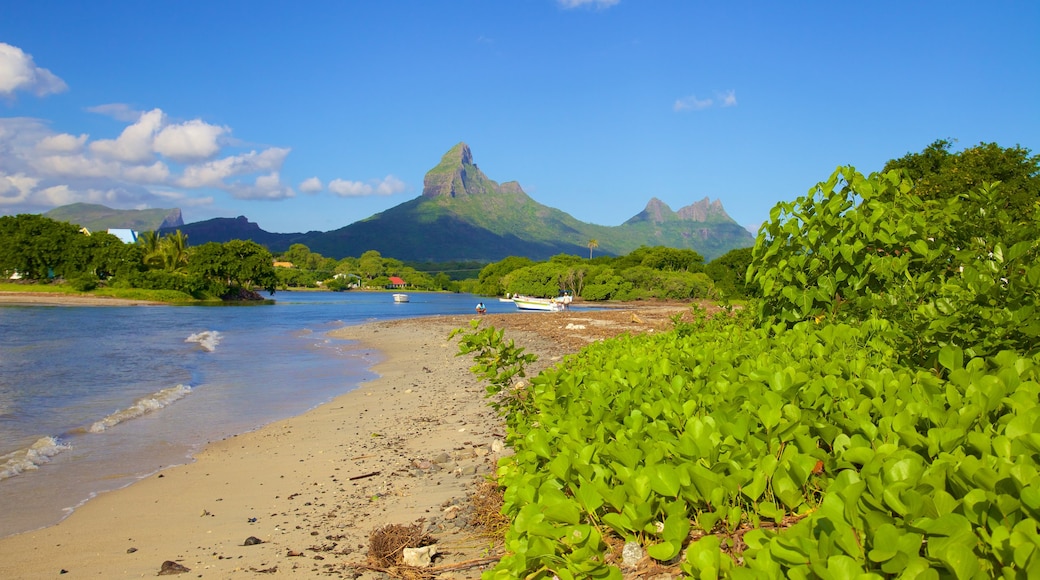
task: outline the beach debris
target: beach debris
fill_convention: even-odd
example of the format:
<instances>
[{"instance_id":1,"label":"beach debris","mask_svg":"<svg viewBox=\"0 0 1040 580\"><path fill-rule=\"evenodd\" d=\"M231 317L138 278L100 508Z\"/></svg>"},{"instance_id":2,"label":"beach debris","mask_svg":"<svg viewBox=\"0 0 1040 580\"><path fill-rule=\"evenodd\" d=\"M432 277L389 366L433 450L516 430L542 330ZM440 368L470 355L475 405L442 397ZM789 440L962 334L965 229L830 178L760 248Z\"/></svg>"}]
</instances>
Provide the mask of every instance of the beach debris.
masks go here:
<instances>
[{"instance_id":1,"label":"beach debris","mask_svg":"<svg viewBox=\"0 0 1040 580\"><path fill-rule=\"evenodd\" d=\"M372 472L352 477L348 478L348 481L353 481L372 477L380 475L381 473L380 471Z\"/></svg>"},{"instance_id":2,"label":"beach debris","mask_svg":"<svg viewBox=\"0 0 1040 580\"><path fill-rule=\"evenodd\" d=\"M435 544L435 539L423 531L421 523L411 525L397 524L390 524L374 530L370 535L368 556L370 564L381 567L387 567L401 563L404 548L419 548Z\"/></svg>"},{"instance_id":3,"label":"beach debris","mask_svg":"<svg viewBox=\"0 0 1040 580\"><path fill-rule=\"evenodd\" d=\"M254 536L248 536L243 543L244 546L249 546L261 544L264 542L258 538Z\"/></svg>"},{"instance_id":4,"label":"beach debris","mask_svg":"<svg viewBox=\"0 0 1040 580\"><path fill-rule=\"evenodd\" d=\"M585 330L586 326L582 324L578 324L568 323L565 328L568 330Z\"/></svg>"},{"instance_id":5,"label":"beach debris","mask_svg":"<svg viewBox=\"0 0 1040 580\"><path fill-rule=\"evenodd\" d=\"M135 547L129 547L126 552L127 554L131 554L136 552L139 550Z\"/></svg>"},{"instance_id":6,"label":"beach debris","mask_svg":"<svg viewBox=\"0 0 1040 580\"><path fill-rule=\"evenodd\" d=\"M402 551L402 563L408 566L421 567L427 567L431 565L433 557L439 552L434 544L417 548L404 548Z\"/></svg>"},{"instance_id":7,"label":"beach debris","mask_svg":"<svg viewBox=\"0 0 1040 580\"><path fill-rule=\"evenodd\" d=\"M167 560L163 562L157 575L172 575L186 573L190 571L190 569L176 562Z\"/></svg>"}]
</instances>

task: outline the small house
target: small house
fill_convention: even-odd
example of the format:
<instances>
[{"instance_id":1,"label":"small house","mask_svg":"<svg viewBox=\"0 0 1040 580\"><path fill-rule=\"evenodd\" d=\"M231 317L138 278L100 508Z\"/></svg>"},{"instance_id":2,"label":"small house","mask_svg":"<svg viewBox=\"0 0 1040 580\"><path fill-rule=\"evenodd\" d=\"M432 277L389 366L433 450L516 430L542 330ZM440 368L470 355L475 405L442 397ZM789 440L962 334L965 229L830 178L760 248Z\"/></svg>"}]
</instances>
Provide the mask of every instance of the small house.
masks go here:
<instances>
[{"instance_id":1,"label":"small house","mask_svg":"<svg viewBox=\"0 0 1040 580\"><path fill-rule=\"evenodd\" d=\"M398 289L405 288L407 284L406 281L399 277L391 276L389 279L389 283L387 286L388 289Z\"/></svg>"}]
</instances>

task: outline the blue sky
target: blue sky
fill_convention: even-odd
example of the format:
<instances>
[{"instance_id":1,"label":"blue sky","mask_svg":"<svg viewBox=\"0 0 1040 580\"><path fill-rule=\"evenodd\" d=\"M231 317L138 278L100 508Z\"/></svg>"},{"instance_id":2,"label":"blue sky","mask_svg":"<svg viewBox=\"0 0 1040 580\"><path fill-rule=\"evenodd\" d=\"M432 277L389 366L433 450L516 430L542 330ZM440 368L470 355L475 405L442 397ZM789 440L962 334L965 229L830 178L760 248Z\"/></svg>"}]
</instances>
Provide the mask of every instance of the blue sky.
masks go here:
<instances>
[{"instance_id":1,"label":"blue sky","mask_svg":"<svg viewBox=\"0 0 1040 580\"><path fill-rule=\"evenodd\" d=\"M0 1L0 215L40 212L79 200L119 208L180 207L186 222L245 215L270 232L333 230L421 195L423 177L455 143L467 142L480 169L497 182L517 180L532 198L587 222L618 226L656 197L677 209L706 197L719 200L741 225L759 225L777 201L796 199L842 164L867 172L938 139L956 140L956 150L982 142L1040 149L1040 2L701 2L692 0L358 1Z\"/></svg>"}]
</instances>

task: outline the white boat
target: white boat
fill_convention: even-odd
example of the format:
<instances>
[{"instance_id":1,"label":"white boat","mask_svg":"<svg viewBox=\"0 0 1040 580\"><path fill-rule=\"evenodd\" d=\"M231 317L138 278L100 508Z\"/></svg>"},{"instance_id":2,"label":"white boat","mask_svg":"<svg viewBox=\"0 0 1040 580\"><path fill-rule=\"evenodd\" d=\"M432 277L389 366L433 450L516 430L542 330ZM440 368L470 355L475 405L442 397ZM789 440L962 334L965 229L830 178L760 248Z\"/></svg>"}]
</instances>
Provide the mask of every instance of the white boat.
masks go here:
<instances>
[{"instance_id":1,"label":"white boat","mask_svg":"<svg viewBox=\"0 0 1040 580\"><path fill-rule=\"evenodd\" d=\"M393 299L395 303L405 303L409 302L409 295L402 293L393 293Z\"/></svg>"},{"instance_id":2,"label":"white boat","mask_svg":"<svg viewBox=\"0 0 1040 580\"><path fill-rule=\"evenodd\" d=\"M563 296L555 298L537 298L522 296L513 296L512 300L516 305L519 310L530 310L555 312L565 310L567 306L571 301L571 296Z\"/></svg>"}]
</instances>

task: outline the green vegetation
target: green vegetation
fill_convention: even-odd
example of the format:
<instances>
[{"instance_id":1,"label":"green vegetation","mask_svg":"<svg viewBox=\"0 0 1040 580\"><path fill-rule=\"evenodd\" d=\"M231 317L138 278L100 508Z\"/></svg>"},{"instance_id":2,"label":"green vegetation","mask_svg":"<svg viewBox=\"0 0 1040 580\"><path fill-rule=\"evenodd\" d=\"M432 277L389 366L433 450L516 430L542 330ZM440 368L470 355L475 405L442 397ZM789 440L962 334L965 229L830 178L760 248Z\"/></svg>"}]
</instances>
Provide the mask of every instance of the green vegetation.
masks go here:
<instances>
[{"instance_id":1,"label":"green vegetation","mask_svg":"<svg viewBox=\"0 0 1040 580\"><path fill-rule=\"evenodd\" d=\"M671 333L622 338L594 344L528 381L521 378L532 359L492 327L461 333L460 354L476 353L474 372L489 383L489 392L508 425L507 441L516 453L499 461L498 478L505 490L503 511L511 520L505 556L487 578L620 578L618 540L639 543L653 559L692 577L776 578L789 577L1027 578L1040 576L1040 344L1037 338L1040 291L1040 200L1025 201L986 180L918 195L916 182L942 183L944 167L965 168L959 161L915 177L901 170L866 176L844 167L797 201L778 205L755 245L746 281L762 295L756 307L677 324ZM1037 158L1010 152L990 159L1016 158L1030 188L1040 180ZM969 157L994 148L984 144L955 155Z\"/></svg>"},{"instance_id":2,"label":"green vegetation","mask_svg":"<svg viewBox=\"0 0 1040 580\"><path fill-rule=\"evenodd\" d=\"M707 298L741 298L743 289L731 281L745 275L747 266L723 257L715 272L730 281L722 290L706 272L702 257L695 250L658 247L641 247L626 255L618 257L602 256L593 260L586 260L574 255L560 254L545 262L536 263L526 258L513 257L488 265L482 270L472 291L487 295L516 294L549 297L565 292L588 301L619 300L623 301L653 299L681 300Z\"/></svg>"},{"instance_id":3,"label":"green vegetation","mask_svg":"<svg viewBox=\"0 0 1040 580\"><path fill-rule=\"evenodd\" d=\"M186 236L178 232L161 238L152 232L145 232L135 244L125 244L114 236L104 232L84 234L74 225L37 215L0 216L0 272L7 278L16 277L28 282L55 281L64 282L62 291L84 292L148 300L172 301L257 298L252 289L258 288L273 292L277 284L270 253L255 242L236 240L223 244L212 243L193 248L188 248ZM28 289L26 285L19 285L20 290Z\"/></svg>"}]
</instances>

